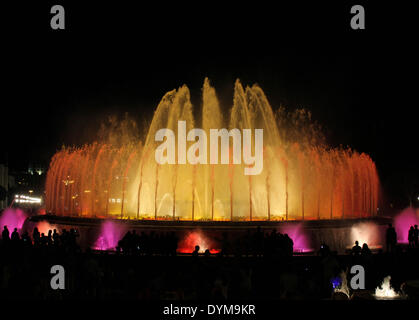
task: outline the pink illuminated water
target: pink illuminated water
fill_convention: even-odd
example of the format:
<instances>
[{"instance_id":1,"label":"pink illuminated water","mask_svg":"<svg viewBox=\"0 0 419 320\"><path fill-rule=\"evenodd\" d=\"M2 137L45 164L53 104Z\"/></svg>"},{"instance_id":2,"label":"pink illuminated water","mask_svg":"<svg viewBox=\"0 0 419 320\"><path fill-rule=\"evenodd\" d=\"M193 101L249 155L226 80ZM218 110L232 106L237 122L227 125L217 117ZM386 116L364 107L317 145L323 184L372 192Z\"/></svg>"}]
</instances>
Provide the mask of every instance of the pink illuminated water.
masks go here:
<instances>
[{"instance_id":1,"label":"pink illuminated water","mask_svg":"<svg viewBox=\"0 0 419 320\"><path fill-rule=\"evenodd\" d=\"M126 228L122 225L109 220L102 223L101 230L99 235L92 249L101 250L114 250L118 244L118 242L124 235Z\"/></svg>"},{"instance_id":2,"label":"pink illuminated water","mask_svg":"<svg viewBox=\"0 0 419 320\"><path fill-rule=\"evenodd\" d=\"M280 228L279 232L283 234L288 234L289 237L293 240L294 246L294 252L309 252L314 250L310 247L310 242L307 236L304 232L304 230L301 224L291 226L287 226Z\"/></svg>"},{"instance_id":3,"label":"pink illuminated water","mask_svg":"<svg viewBox=\"0 0 419 320\"><path fill-rule=\"evenodd\" d=\"M394 226L396 230L398 239L398 242L404 243L408 243L408 233L410 226L419 225L419 209L415 209L411 207L404 209L401 213L396 216L394 220Z\"/></svg>"},{"instance_id":4,"label":"pink illuminated water","mask_svg":"<svg viewBox=\"0 0 419 320\"><path fill-rule=\"evenodd\" d=\"M1 232L6 225L8 228L9 232L11 232L16 228L20 231L22 227L27 217L27 216L23 210L16 208L8 208L3 211L3 212L0 217L0 224Z\"/></svg>"}]
</instances>

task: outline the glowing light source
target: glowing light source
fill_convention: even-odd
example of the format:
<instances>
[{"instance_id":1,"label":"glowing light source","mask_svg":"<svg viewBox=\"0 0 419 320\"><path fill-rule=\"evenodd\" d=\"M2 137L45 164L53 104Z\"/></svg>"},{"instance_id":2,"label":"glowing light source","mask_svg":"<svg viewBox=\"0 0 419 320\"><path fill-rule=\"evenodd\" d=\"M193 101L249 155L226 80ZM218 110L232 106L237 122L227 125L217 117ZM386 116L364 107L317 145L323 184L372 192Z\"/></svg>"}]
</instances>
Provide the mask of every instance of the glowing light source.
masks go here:
<instances>
[{"instance_id":1,"label":"glowing light source","mask_svg":"<svg viewBox=\"0 0 419 320\"><path fill-rule=\"evenodd\" d=\"M47 221L41 221L37 223L36 226L41 235L43 232L46 236L48 234L49 230L57 229L58 228L54 225L50 225Z\"/></svg>"},{"instance_id":2,"label":"glowing light source","mask_svg":"<svg viewBox=\"0 0 419 320\"><path fill-rule=\"evenodd\" d=\"M74 183L74 180L70 180L66 179L68 180L63 180L64 185L68 186L70 184Z\"/></svg>"},{"instance_id":3,"label":"glowing light source","mask_svg":"<svg viewBox=\"0 0 419 320\"><path fill-rule=\"evenodd\" d=\"M375 246L380 245L380 239L379 235L380 235L379 229L377 225L371 222L364 222L353 225L351 229L351 243L348 245L353 245L357 240L361 247L365 242L369 246Z\"/></svg>"},{"instance_id":4,"label":"glowing light source","mask_svg":"<svg viewBox=\"0 0 419 320\"><path fill-rule=\"evenodd\" d=\"M199 252L202 253L207 249L213 254L220 252L220 248L214 248L216 245L207 237L199 230L190 232L180 241L177 252L182 253L192 253L197 245L200 247Z\"/></svg>"},{"instance_id":5,"label":"glowing light source","mask_svg":"<svg viewBox=\"0 0 419 320\"><path fill-rule=\"evenodd\" d=\"M32 197L24 195L15 195L15 199L14 202L17 203L22 203L37 204L41 204L42 200L41 198L37 197Z\"/></svg>"},{"instance_id":6,"label":"glowing light source","mask_svg":"<svg viewBox=\"0 0 419 320\"><path fill-rule=\"evenodd\" d=\"M394 298L399 297L399 294L392 288L390 283L391 277L392 276L387 276L383 281L380 286L376 288L375 292L375 296L379 298Z\"/></svg>"}]
</instances>

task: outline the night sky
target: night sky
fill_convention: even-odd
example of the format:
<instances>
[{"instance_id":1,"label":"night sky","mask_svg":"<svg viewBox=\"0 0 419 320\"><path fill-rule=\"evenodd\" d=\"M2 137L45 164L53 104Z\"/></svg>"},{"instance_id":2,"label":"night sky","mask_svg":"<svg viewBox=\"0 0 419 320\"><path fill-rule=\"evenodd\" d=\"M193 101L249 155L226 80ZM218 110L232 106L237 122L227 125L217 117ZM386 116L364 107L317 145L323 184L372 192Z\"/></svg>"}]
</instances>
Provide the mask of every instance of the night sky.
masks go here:
<instances>
[{"instance_id":1,"label":"night sky","mask_svg":"<svg viewBox=\"0 0 419 320\"><path fill-rule=\"evenodd\" d=\"M5 23L2 50L5 55L2 62L3 91L2 116L3 158L6 153L11 170L26 168L29 161L48 164L50 157L62 144L77 145L93 141L100 125L108 116L128 114L138 120L140 126L149 119L163 94L186 83L190 89L195 109L199 109L200 91L205 77L209 77L224 107L232 104L234 81L239 77L244 85L260 84L275 110L281 103L291 110L304 106L324 128L329 143L334 146L343 145L370 154L377 165L387 198L404 198L406 185L417 183L419 178L417 153L419 144L417 103L418 51L415 45L417 27L412 17L414 9L403 6L366 5L366 30L354 31L349 26L351 5L360 3L334 4L325 2L308 5L302 2L275 7L259 1L251 6L237 3L227 6L225 2L203 2L199 4L179 5L159 3L135 7L128 3L108 4L100 3L75 5L69 1L49 2L42 4L20 4L5 8L2 13ZM50 30L50 7L58 2L66 8L66 31Z\"/></svg>"}]
</instances>

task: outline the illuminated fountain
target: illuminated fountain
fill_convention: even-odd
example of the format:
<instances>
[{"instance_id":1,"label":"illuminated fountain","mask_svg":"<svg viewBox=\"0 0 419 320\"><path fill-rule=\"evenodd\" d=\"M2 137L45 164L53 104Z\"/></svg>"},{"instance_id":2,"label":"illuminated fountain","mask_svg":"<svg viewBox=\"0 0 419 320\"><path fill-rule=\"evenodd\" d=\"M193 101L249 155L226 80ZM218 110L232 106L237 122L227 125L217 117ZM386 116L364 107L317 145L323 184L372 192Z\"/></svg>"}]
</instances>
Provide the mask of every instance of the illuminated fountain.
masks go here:
<instances>
[{"instance_id":1,"label":"illuminated fountain","mask_svg":"<svg viewBox=\"0 0 419 320\"><path fill-rule=\"evenodd\" d=\"M94 249L99 250L115 250L118 245L118 243L123 237L126 231L126 227L123 226L112 221L103 221L101 228L100 233L93 247Z\"/></svg>"},{"instance_id":2,"label":"illuminated fountain","mask_svg":"<svg viewBox=\"0 0 419 320\"><path fill-rule=\"evenodd\" d=\"M16 227L19 232L21 230L27 217L26 213L22 210L18 208L7 208L1 213L0 218L0 227L2 231L5 225L8 229L11 234Z\"/></svg>"},{"instance_id":3,"label":"illuminated fountain","mask_svg":"<svg viewBox=\"0 0 419 320\"><path fill-rule=\"evenodd\" d=\"M395 222L395 227L397 234L399 243L403 243L407 244L408 242L408 234L410 226L419 225L419 209L415 209L411 207L405 209L396 216L394 220Z\"/></svg>"},{"instance_id":4,"label":"illuminated fountain","mask_svg":"<svg viewBox=\"0 0 419 320\"><path fill-rule=\"evenodd\" d=\"M307 236L303 230L303 227L301 223L297 224L299 225L286 226L282 227L279 229L280 233L285 234L287 234L293 241L293 246L294 252L302 253L306 252L310 252L314 250L310 246L310 241Z\"/></svg>"},{"instance_id":5,"label":"illuminated fountain","mask_svg":"<svg viewBox=\"0 0 419 320\"><path fill-rule=\"evenodd\" d=\"M207 249L212 254L218 253L220 250L215 243L200 230L193 230L195 231L188 232L179 243L178 246L177 252L182 253L191 253L195 250L195 246L198 245L200 248L199 252L204 253Z\"/></svg>"},{"instance_id":6,"label":"illuminated fountain","mask_svg":"<svg viewBox=\"0 0 419 320\"><path fill-rule=\"evenodd\" d=\"M346 299L349 299L351 295L350 294L350 290L348 286L347 279L347 273L343 271L340 274L340 276L333 279L332 280L333 292L335 293L339 293L343 294Z\"/></svg>"},{"instance_id":7,"label":"illuminated fountain","mask_svg":"<svg viewBox=\"0 0 419 320\"><path fill-rule=\"evenodd\" d=\"M253 220L305 220L360 218L375 216L378 201L379 183L374 162L366 154L340 148L335 149L310 141L309 126L292 131L288 128L298 124L305 112L300 110L291 117L286 117L283 108L274 113L262 89L256 85L244 88L238 80L235 85L233 104L228 112L222 112L214 89L206 78L202 90L202 115L200 120L194 116L189 90L186 86L166 93L157 107L145 139L138 139L126 134L118 143L109 139L80 147L66 147L53 155L47 175L46 188L46 211L57 215L85 217L112 217L129 219L246 221ZM186 131L196 127L203 128L209 137L209 129L233 128L244 129L264 129L263 137L264 147L264 169L260 175L244 176L244 164L193 165L189 164L157 165L154 155L157 144L154 139L157 130L167 128L176 132L179 120L186 121ZM194 142L187 142L187 148L191 146Z\"/></svg>"},{"instance_id":8,"label":"illuminated fountain","mask_svg":"<svg viewBox=\"0 0 419 320\"><path fill-rule=\"evenodd\" d=\"M398 298L400 295L392 288L390 283L391 279L391 276L387 276L383 281L380 286L376 288L375 293L375 297L379 299L391 299Z\"/></svg>"}]
</instances>

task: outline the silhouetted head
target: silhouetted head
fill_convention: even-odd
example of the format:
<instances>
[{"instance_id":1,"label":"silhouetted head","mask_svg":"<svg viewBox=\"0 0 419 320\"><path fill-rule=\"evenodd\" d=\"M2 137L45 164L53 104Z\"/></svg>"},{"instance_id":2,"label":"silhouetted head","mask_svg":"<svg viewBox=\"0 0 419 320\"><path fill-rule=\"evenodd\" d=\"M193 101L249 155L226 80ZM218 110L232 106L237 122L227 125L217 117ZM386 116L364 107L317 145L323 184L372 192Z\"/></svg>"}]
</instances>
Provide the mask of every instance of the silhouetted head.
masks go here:
<instances>
[{"instance_id":1,"label":"silhouetted head","mask_svg":"<svg viewBox=\"0 0 419 320\"><path fill-rule=\"evenodd\" d=\"M7 230L8 229L6 225L4 226L4 230Z\"/></svg>"},{"instance_id":2,"label":"silhouetted head","mask_svg":"<svg viewBox=\"0 0 419 320\"><path fill-rule=\"evenodd\" d=\"M355 241L355 245L358 246L359 244L359 242L357 241Z\"/></svg>"},{"instance_id":3,"label":"silhouetted head","mask_svg":"<svg viewBox=\"0 0 419 320\"><path fill-rule=\"evenodd\" d=\"M368 249L368 246L365 242L362 247L364 249Z\"/></svg>"},{"instance_id":4,"label":"silhouetted head","mask_svg":"<svg viewBox=\"0 0 419 320\"><path fill-rule=\"evenodd\" d=\"M14 232L17 232L17 228L14 228Z\"/></svg>"},{"instance_id":5,"label":"silhouetted head","mask_svg":"<svg viewBox=\"0 0 419 320\"><path fill-rule=\"evenodd\" d=\"M413 226L416 228L414 229L418 229L418 225Z\"/></svg>"},{"instance_id":6,"label":"silhouetted head","mask_svg":"<svg viewBox=\"0 0 419 320\"><path fill-rule=\"evenodd\" d=\"M391 222L390 224L389 222L388 227L391 228L392 226Z\"/></svg>"},{"instance_id":7,"label":"silhouetted head","mask_svg":"<svg viewBox=\"0 0 419 320\"><path fill-rule=\"evenodd\" d=\"M195 247L195 251L198 252L200 248L197 244Z\"/></svg>"}]
</instances>

